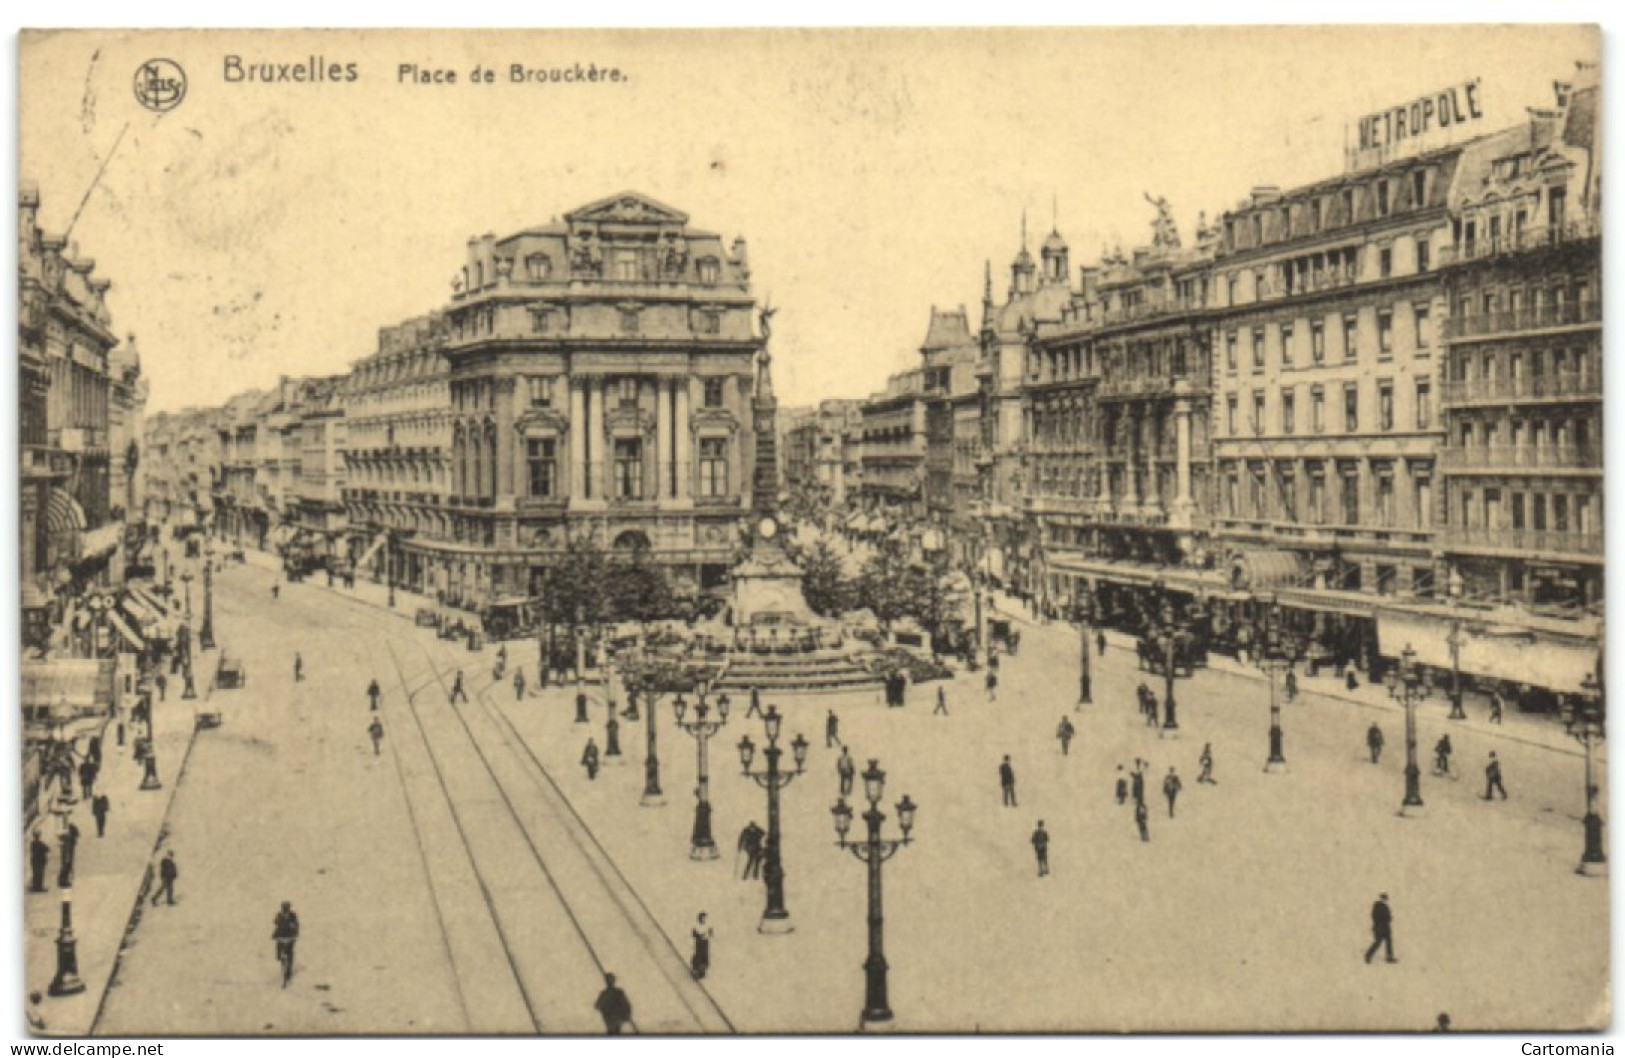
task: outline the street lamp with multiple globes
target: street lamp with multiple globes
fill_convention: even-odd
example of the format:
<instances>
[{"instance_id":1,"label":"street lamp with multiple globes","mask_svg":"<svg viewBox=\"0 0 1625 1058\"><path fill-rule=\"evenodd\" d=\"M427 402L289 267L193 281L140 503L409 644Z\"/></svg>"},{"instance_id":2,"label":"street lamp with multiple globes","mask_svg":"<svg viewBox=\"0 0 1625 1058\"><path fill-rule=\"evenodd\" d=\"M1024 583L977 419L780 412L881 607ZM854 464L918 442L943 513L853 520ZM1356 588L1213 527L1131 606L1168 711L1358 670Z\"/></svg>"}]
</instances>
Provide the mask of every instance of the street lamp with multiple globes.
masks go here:
<instances>
[{"instance_id":1,"label":"street lamp with multiple globes","mask_svg":"<svg viewBox=\"0 0 1625 1058\"><path fill-rule=\"evenodd\" d=\"M1417 745L1415 711L1417 701L1427 696L1429 692L1423 673L1416 663L1416 653L1408 643L1399 658L1397 668L1390 669L1385 680L1391 698L1404 704L1406 720L1406 746L1405 791L1399 815L1415 815L1423 808L1423 802L1420 792L1420 770L1417 759Z\"/></svg>"},{"instance_id":2,"label":"street lamp with multiple globes","mask_svg":"<svg viewBox=\"0 0 1625 1058\"><path fill-rule=\"evenodd\" d=\"M766 905L758 930L764 933L787 933L793 930L785 904L780 817L780 790L804 772L809 743L799 732L791 742L795 772L781 770L779 763L783 752L777 745L782 719L775 705L769 705L762 718L768 741L764 751L765 769L757 773L750 770L756 747L747 734L738 744L744 776L755 780L767 793L768 828L764 846L763 873L766 891Z\"/></svg>"},{"instance_id":3,"label":"street lamp with multiple globes","mask_svg":"<svg viewBox=\"0 0 1625 1058\"><path fill-rule=\"evenodd\" d=\"M1272 603L1267 615L1264 639L1258 658L1258 665L1268 673L1270 693L1269 753L1263 769L1266 773L1285 768L1284 739L1280 713L1280 679L1283 673L1290 672L1300 656L1301 639L1283 627L1282 615L1278 603Z\"/></svg>"},{"instance_id":4,"label":"street lamp with multiple globes","mask_svg":"<svg viewBox=\"0 0 1625 1058\"><path fill-rule=\"evenodd\" d=\"M864 1007L859 1027L892 1020L893 1013L889 1005L887 975L889 967L884 955L882 864L903 846L910 844L916 806L906 794L895 806L903 837L889 840L881 838L881 828L886 816L878 807L884 795L885 773L872 758L862 777L869 808L863 814L868 833L863 840L848 841L854 811L840 798L831 810L838 838L838 847L845 849L868 866L868 917L869 951L864 965L866 985Z\"/></svg>"},{"instance_id":5,"label":"street lamp with multiple globes","mask_svg":"<svg viewBox=\"0 0 1625 1058\"><path fill-rule=\"evenodd\" d=\"M691 841L690 858L696 860L710 860L718 858L719 854L712 834L711 819L711 808L708 797L708 766L707 745L710 738L718 732L727 720L728 706L725 699L718 703L715 719L708 719L712 709L706 701L706 686L703 682L696 687L697 699L693 707L692 719L684 719L690 709L681 692L673 703L677 726L695 738L697 745L697 762L696 809Z\"/></svg>"},{"instance_id":6,"label":"street lamp with multiple globes","mask_svg":"<svg viewBox=\"0 0 1625 1058\"><path fill-rule=\"evenodd\" d=\"M212 561L206 551L204 561L203 580L204 590L203 615L199 635L199 646L201 650L207 651L215 648L212 611Z\"/></svg>"},{"instance_id":7,"label":"street lamp with multiple globes","mask_svg":"<svg viewBox=\"0 0 1625 1058\"><path fill-rule=\"evenodd\" d=\"M1594 780L1594 745L1605 737L1605 705L1601 686L1593 674L1588 672L1582 682L1580 695L1566 697L1563 706L1563 718L1567 731L1584 747L1586 813L1583 819L1584 847L1577 873L1585 875L1603 873L1607 867L1603 843L1603 821L1597 811L1598 786Z\"/></svg>"}]
</instances>

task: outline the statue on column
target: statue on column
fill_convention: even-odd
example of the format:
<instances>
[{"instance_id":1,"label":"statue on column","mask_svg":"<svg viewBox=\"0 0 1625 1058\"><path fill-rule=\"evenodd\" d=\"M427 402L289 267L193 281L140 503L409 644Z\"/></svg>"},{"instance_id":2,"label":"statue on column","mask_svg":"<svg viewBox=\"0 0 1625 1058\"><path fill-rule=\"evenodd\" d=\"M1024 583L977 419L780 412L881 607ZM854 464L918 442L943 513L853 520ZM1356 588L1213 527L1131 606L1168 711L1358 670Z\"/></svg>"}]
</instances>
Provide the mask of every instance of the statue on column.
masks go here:
<instances>
[{"instance_id":1,"label":"statue on column","mask_svg":"<svg viewBox=\"0 0 1625 1058\"><path fill-rule=\"evenodd\" d=\"M1152 222L1153 232L1153 246L1171 249L1179 248L1181 244L1176 225L1172 215L1171 206L1165 197L1143 193L1145 199L1157 210L1157 218Z\"/></svg>"}]
</instances>

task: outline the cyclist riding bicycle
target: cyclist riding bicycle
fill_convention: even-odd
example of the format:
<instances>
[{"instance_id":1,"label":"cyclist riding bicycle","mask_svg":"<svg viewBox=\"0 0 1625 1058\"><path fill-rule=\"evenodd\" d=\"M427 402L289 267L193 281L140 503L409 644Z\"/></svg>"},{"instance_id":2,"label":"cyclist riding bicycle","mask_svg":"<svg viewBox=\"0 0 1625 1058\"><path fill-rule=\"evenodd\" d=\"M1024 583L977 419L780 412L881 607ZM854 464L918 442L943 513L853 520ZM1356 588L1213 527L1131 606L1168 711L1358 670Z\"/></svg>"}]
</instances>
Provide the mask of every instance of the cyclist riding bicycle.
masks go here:
<instances>
[{"instance_id":1,"label":"cyclist riding bicycle","mask_svg":"<svg viewBox=\"0 0 1625 1058\"><path fill-rule=\"evenodd\" d=\"M283 902L274 922L272 938L275 943L277 957L283 968L283 983L285 987L291 976L295 943L299 935L299 921L289 902Z\"/></svg>"}]
</instances>

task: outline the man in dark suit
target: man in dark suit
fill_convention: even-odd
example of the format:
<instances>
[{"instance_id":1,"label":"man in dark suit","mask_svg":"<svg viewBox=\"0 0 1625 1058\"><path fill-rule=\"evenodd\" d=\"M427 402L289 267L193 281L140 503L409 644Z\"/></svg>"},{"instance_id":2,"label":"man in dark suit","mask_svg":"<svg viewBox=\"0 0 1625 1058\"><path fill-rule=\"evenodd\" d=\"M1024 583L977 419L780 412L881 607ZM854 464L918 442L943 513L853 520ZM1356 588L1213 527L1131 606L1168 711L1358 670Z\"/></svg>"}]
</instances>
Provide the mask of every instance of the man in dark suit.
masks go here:
<instances>
[{"instance_id":1,"label":"man in dark suit","mask_svg":"<svg viewBox=\"0 0 1625 1058\"><path fill-rule=\"evenodd\" d=\"M1398 962L1393 954L1392 931L1393 916L1386 893L1382 893L1372 907L1371 914L1373 941L1365 954L1365 962L1370 963L1374 955L1381 946L1386 949L1386 962Z\"/></svg>"},{"instance_id":2,"label":"man in dark suit","mask_svg":"<svg viewBox=\"0 0 1625 1058\"><path fill-rule=\"evenodd\" d=\"M1017 807L1015 784L1015 775L1009 755L1005 755L999 769L1003 806Z\"/></svg>"},{"instance_id":3,"label":"man in dark suit","mask_svg":"<svg viewBox=\"0 0 1625 1058\"><path fill-rule=\"evenodd\" d=\"M1031 837L1031 841L1036 853L1038 877L1049 876L1048 852L1049 836L1041 819Z\"/></svg>"},{"instance_id":4,"label":"man in dark suit","mask_svg":"<svg viewBox=\"0 0 1625 1058\"><path fill-rule=\"evenodd\" d=\"M1491 800L1493 793L1498 792L1504 801L1508 796L1502 780L1501 768L1495 752L1491 751L1488 757L1488 763L1486 767L1486 790L1484 796L1484 800Z\"/></svg>"},{"instance_id":5,"label":"man in dark suit","mask_svg":"<svg viewBox=\"0 0 1625 1058\"><path fill-rule=\"evenodd\" d=\"M632 1006L626 993L616 985L615 974L605 973L605 986L595 1002L595 1008L603 1018L607 1035L620 1035L624 1025L632 1020Z\"/></svg>"}]
</instances>

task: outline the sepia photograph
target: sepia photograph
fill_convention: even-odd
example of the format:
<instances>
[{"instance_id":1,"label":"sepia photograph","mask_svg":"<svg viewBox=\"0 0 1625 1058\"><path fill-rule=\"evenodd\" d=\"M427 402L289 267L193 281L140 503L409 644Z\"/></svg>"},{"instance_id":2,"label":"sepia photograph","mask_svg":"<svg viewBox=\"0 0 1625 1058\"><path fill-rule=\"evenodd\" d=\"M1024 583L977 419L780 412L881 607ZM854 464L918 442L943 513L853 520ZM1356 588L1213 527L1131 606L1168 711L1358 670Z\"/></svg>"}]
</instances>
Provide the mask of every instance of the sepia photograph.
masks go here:
<instances>
[{"instance_id":1,"label":"sepia photograph","mask_svg":"<svg viewBox=\"0 0 1625 1058\"><path fill-rule=\"evenodd\" d=\"M1601 28L1585 24L1314 26L343 30L23 29L16 38L20 826L10 1016L36 1039L463 1037L1565 1033L1612 1054L1605 643Z\"/></svg>"}]
</instances>

